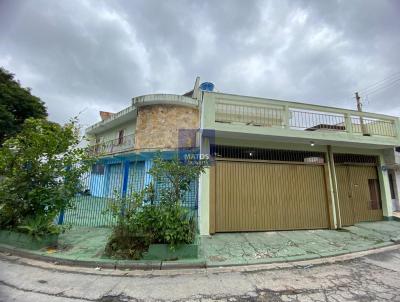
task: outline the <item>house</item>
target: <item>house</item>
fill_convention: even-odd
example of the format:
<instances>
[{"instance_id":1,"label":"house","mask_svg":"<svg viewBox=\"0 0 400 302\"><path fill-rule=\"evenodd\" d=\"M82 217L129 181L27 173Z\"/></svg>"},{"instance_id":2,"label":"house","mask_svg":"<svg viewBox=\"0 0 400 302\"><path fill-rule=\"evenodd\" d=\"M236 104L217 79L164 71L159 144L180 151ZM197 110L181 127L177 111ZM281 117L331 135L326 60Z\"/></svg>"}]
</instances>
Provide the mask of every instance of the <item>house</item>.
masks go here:
<instances>
[{"instance_id":1,"label":"house","mask_svg":"<svg viewBox=\"0 0 400 302\"><path fill-rule=\"evenodd\" d=\"M215 164L200 178L200 229L202 234L219 232L338 228L362 221L392 219L392 206L387 163L383 155L399 144L399 119L395 117L322 106L205 91L202 96L201 127L203 133L201 151L215 153Z\"/></svg>"},{"instance_id":2,"label":"house","mask_svg":"<svg viewBox=\"0 0 400 302\"><path fill-rule=\"evenodd\" d=\"M116 188L124 195L128 189L141 187L151 181L146 172L150 168L156 150L161 150L163 158L170 158L177 149L188 148L210 156L212 160L210 165L194 187L200 234L205 235L221 232L226 232L337 228L363 221L391 220L393 207L390 180L393 161L388 156L400 142L400 123L397 117L324 106L215 92L210 82L200 85L198 77L193 89L183 95L152 94L133 98L131 106L117 113L103 114L103 120L87 129L86 133L90 136L93 151L102 156L99 164L94 167L90 181L90 191L93 196L113 198Z\"/></svg>"},{"instance_id":3,"label":"house","mask_svg":"<svg viewBox=\"0 0 400 302\"><path fill-rule=\"evenodd\" d=\"M386 166L388 171L389 183L390 193L392 201L392 209L394 213L394 216L400 218L400 146L395 148L386 150L385 154L385 158Z\"/></svg>"}]
</instances>

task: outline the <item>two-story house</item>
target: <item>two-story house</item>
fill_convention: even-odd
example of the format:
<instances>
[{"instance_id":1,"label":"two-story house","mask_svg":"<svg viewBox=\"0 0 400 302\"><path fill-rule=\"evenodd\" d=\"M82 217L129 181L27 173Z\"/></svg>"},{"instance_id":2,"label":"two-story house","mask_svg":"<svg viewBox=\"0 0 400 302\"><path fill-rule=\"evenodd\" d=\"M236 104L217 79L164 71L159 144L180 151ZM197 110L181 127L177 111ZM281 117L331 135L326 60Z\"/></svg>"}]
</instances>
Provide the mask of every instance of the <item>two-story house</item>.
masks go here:
<instances>
[{"instance_id":1,"label":"two-story house","mask_svg":"<svg viewBox=\"0 0 400 302\"><path fill-rule=\"evenodd\" d=\"M395 148L386 150L385 153L385 157L386 167L388 168L388 172L390 192L391 197L392 201L392 207L393 213L395 217L400 218L400 198L399 200L400 192L400 146Z\"/></svg>"},{"instance_id":2,"label":"two-story house","mask_svg":"<svg viewBox=\"0 0 400 302\"><path fill-rule=\"evenodd\" d=\"M154 94L133 98L131 106L118 113L105 115L103 120L87 129L94 151L101 155L100 163L94 167L91 181L90 194L101 197L112 197L116 189L122 191L141 187L150 181L146 172L151 166L154 153L159 149L167 159L180 147L200 147L199 152L210 155L212 159L211 165L200 178L194 199L198 200L199 231L203 235L224 232L338 228L359 222L391 219L393 207L389 176L392 162L384 155L400 144L400 125L398 117L316 105L214 92L211 85L200 85L197 79L193 90L183 95ZM200 137L196 136L195 129L199 129Z\"/></svg>"}]
</instances>

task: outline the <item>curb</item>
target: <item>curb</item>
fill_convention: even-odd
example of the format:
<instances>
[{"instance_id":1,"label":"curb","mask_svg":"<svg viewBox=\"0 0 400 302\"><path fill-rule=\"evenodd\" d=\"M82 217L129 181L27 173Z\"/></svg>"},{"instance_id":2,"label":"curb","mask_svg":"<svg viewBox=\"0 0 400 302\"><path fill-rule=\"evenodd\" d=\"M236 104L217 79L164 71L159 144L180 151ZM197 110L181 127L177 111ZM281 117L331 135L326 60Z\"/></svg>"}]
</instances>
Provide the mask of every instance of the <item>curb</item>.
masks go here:
<instances>
[{"instance_id":1,"label":"curb","mask_svg":"<svg viewBox=\"0 0 400 302\"><path fill-rule=\"evenodd\" d=\"M198 260L191 262L167 261L149 260L136 262L127 260L115 260L107 259L108 261L77 260L54 257L33 253L29 251L13 247L0 244L0 252L9 254L23 258L45 262L54 264L55 265L61 265L74 267L99 268L118 270L148 270L183 269L206 268L206 264L205 260ZM124 263L119 263L120 261Z\"/></svg>"},{"instance_id":2,"label":"curb","mask_svg":"<svg viewBox=\"0 0 400 302\"><path fill-rule=\"evenodd\" d=\"M125 260L125 263L118 263L118 260L105 262L103 261L79 260L67 259L48 256L38 254L8 246L0 245L0 253L9 254L5 256L15 256L31 260L43 262L57 266L65 266L73 268L95 268L126 271L127 270L152 271L180 270L185 269L237 270L244 270L248 271L255 270L259 267L265 267L272 269L287 267L299 267L311 265L318 265L354 259L371 254L382 252L388 250L398 249L400 246L400 242L387 242L366 250L362 250L345 253L339 253L336 255L322 256L310 258L298 259L290 259L265 262L242 264L209 264L203 259L194 260L191 262L187 260L183 262L175 261L144 261L136 262Z\"/></svg>"}]
</instances>

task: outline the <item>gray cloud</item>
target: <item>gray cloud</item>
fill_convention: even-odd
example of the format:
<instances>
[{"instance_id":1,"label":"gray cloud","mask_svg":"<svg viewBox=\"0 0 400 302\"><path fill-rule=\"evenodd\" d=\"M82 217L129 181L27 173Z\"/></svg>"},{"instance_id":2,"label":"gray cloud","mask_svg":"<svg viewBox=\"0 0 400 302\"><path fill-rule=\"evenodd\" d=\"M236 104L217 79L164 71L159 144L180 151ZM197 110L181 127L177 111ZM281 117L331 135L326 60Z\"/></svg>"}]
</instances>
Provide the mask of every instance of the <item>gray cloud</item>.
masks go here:
<instances>
[{"instance_id":1,"label":"gray cloud","mask_svg":"<svg viewBox=\"0 0 400 302\"><path fill-rule=\"evenodd\" d=\"M51 119L62 122L82 111L81 119L84 125L96 122L99 109L117 111L127 106L133 96L155 92L182 93L191 88L197 74L204 80L213 81L220 91L354 108L353 93L400 70L400 38L398 34L400 5L398 1L362 0L346 1L130 1L20 1L2 0L0 4L0 64L15 73L23 85L28 86L47 103ZM369 96L365 110L400 115L400 104L397 98L400 84Z\"/></svg>"}]
</instances>

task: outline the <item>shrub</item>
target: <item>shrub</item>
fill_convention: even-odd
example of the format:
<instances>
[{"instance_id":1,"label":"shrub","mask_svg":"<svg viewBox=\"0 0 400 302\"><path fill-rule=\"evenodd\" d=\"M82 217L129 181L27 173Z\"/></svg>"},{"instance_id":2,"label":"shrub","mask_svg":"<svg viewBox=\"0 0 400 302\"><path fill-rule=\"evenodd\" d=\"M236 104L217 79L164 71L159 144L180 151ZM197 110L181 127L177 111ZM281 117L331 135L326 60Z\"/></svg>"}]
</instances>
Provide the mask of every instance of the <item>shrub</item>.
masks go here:
<instances>
[{"instance_id":1,"label":"shrub","mask_svg":"<svg viewBox=\"0 0 400 302\"><path fill-rule=\"evenodd\" d=\"M80 183L80 178L91 166L92 161L85 149L78 148L79 141L79 130L74 120L64 126L45 120L29 118L25 121L20 132L14 137L6 140L0 150L0 209L0 228L12 228L22 231L28 231L33 225L40 226L40 233L44 233L46 226L49 233L55 231L50 225L43 221L52 221L61 210L72 206L72 198L81 190Z\"/></svg>"},{"instance_id":2,"label":"shrub","mask_svg":"<svg viewBox=\"0 0 400 302\"><path fill-rule=\"evenodd\" d=\"M53 224L54 218L50 216L44 216L27 217L16 229L22 232L26 233L37 239L41 239L43 237L47 235L58 235L70 227L66 225L61 226Z\"/></svg>"},{"instance_id":3,"label":"shrub","mask_svg":"<svg viewBox=\"0 0 400 302\"><path fill-rule=\"evenodd\" d=\"M179 244L188 244L194 241L196 230L195 219L190 215L188 210L178 203L174 203L163 202L156 204L146 204L142 206L138 201L138 197L143 198L145 190L139 193L135 193L131 204L130 199L120 199L113 202L109 207L117 219L117 223L109 239L105 249L106 256L127 259L139 259L144 251L146 251L151 243L156 243L169 244L173 249Z\"/></svg>"},{"instance_id":4,"label":"shrub","mask_svg":"<svg viewBox=\"0 0 400 302\"><path fill-rule=\"evenodd\" d=\"M169 180L169 185L161 191L158 204L155 202L156 198L153 183L140 192L134 192L131 197L124 198L120 198L110 204L109 209L117 220L116 224L106 246L105 251L106 255L113 257L122 258L139 259L144 251L146 251L151 243L156 243L169 244L172 249L181 244L188 244L193 243L196 232L196 221L187 208L183 207L181 202L184 195L190 188L190 183L196 179L201 174L204 169L204 164L193 165L189 165L176 159L170 161L166 161L158 157L154 160L154 164L149 173L153 176L154 180L166 179Z\"/></svg>"}]
</instances>

